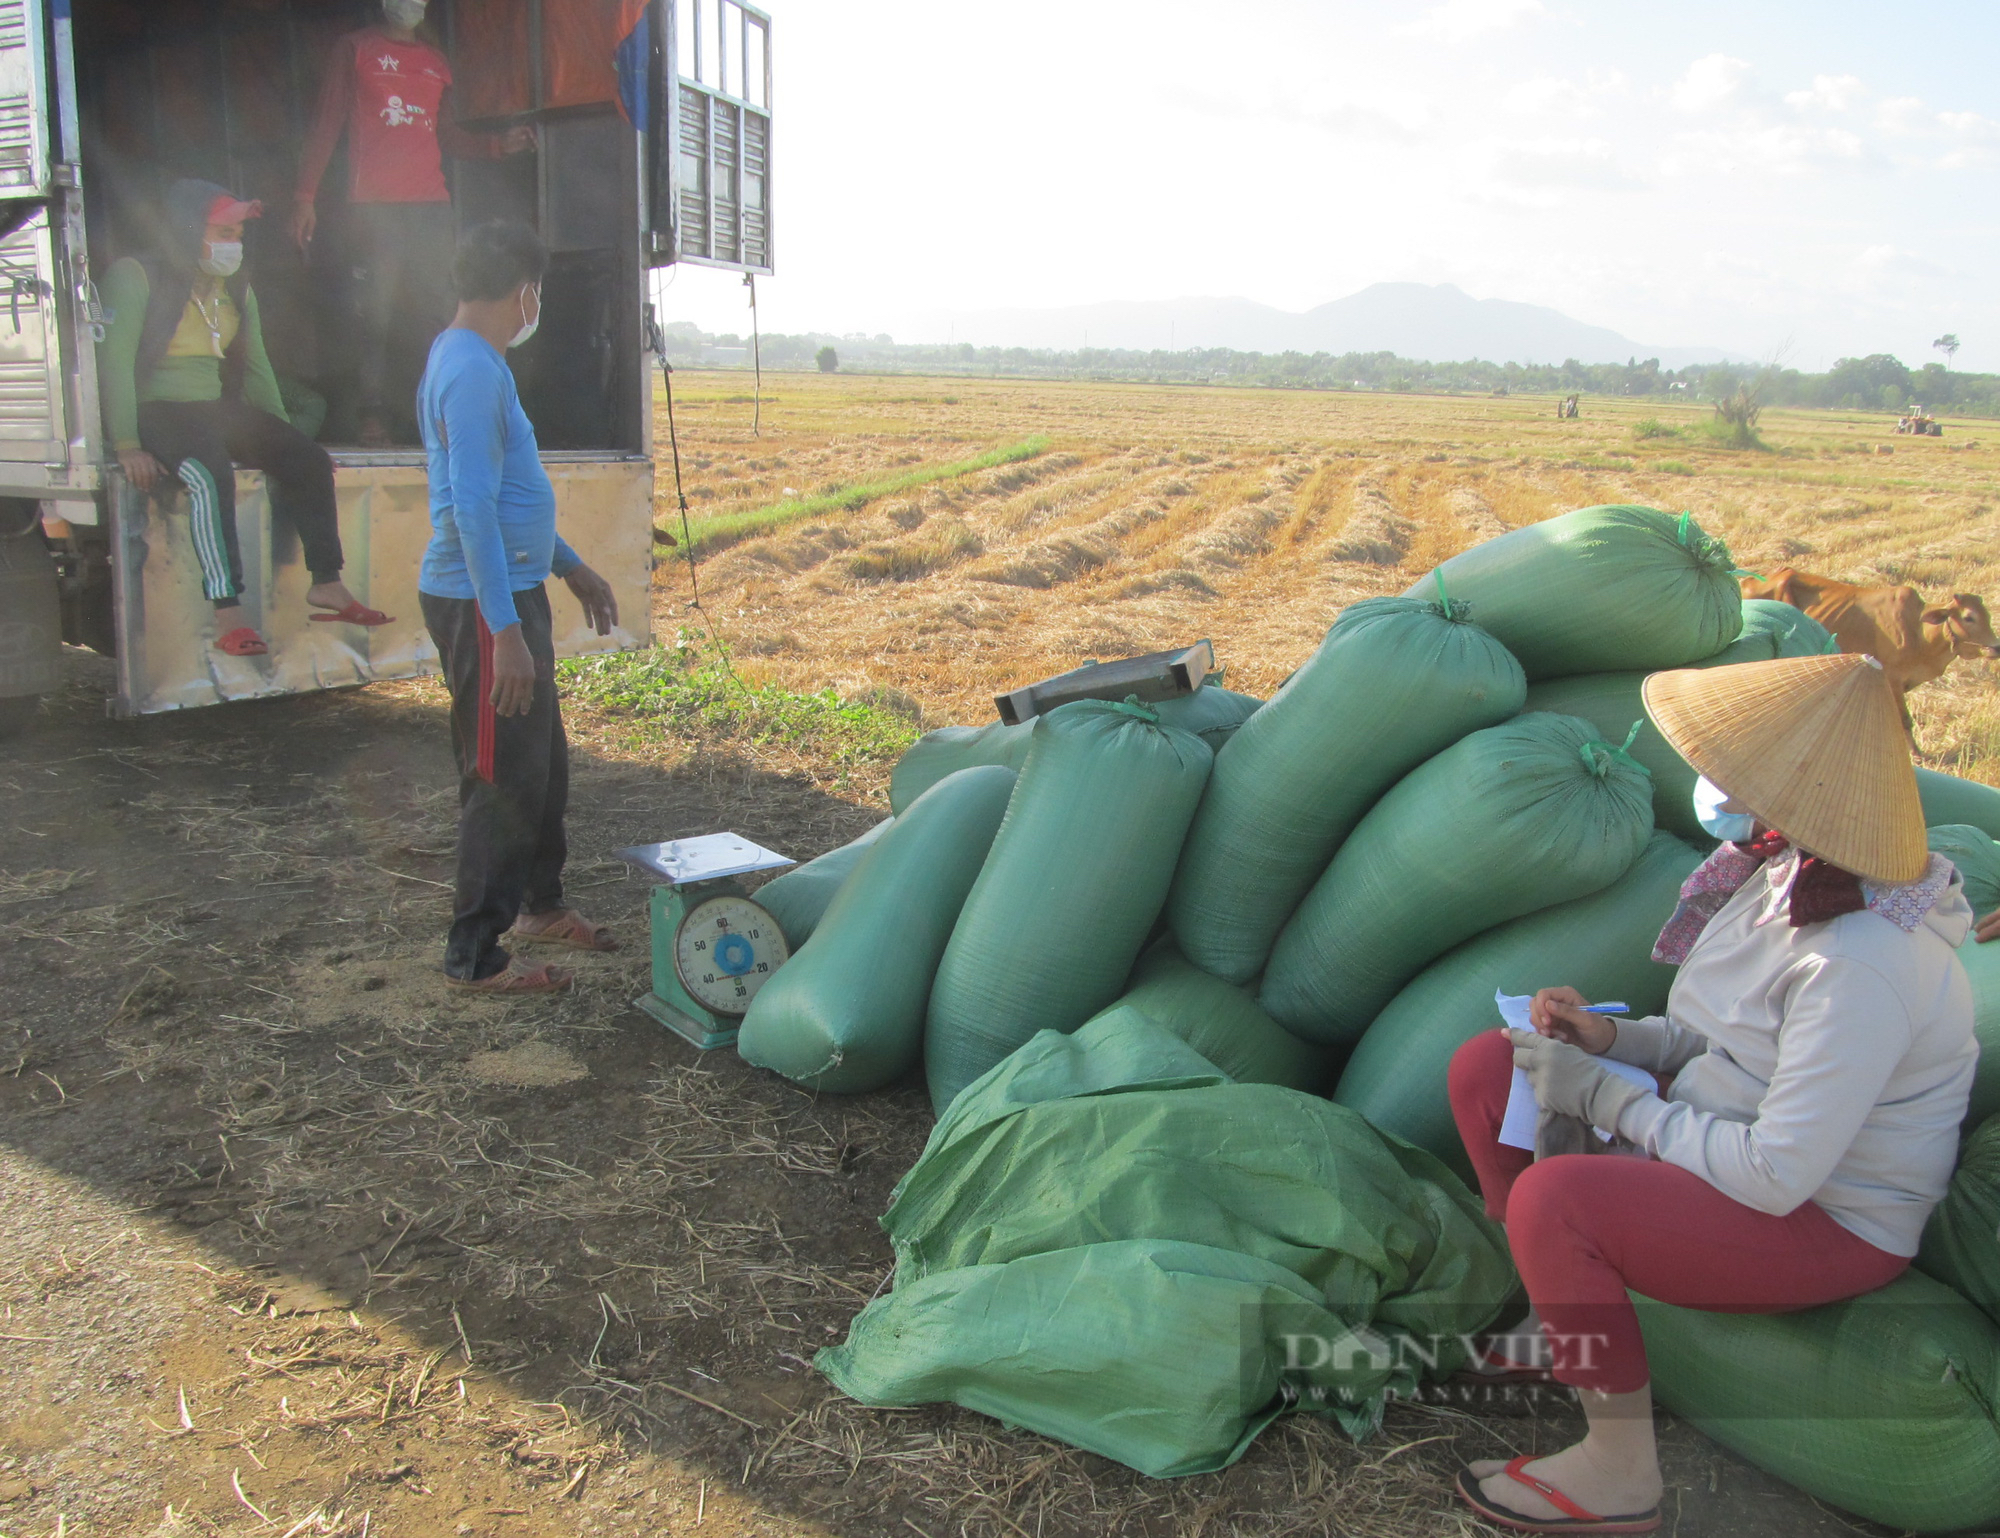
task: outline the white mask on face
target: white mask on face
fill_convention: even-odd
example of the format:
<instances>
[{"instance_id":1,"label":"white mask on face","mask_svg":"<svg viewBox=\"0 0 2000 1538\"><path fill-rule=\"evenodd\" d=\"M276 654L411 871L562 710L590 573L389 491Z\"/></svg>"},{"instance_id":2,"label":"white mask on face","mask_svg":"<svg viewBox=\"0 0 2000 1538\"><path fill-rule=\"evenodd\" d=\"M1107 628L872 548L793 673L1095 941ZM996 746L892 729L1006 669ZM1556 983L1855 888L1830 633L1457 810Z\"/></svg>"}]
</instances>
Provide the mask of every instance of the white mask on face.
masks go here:
<instances>
[{"instance_id":1,"label":"white mask on face","mask_svg":"<svg viewBox=\"0 0 2000 1538\"><path fill-rule=\"evenodd\" d=\"M383 7L385 18L393 27L414 29L424 20L428 0L384 0Z\"/></svg>"},{"instance_id":2,"label":"white mask on face","mask_svg":"<svg viewBox=\"0 0 2000 1538\"><path fill-rule=\"evenodd\" d=\"M507 345L510 349L519 347L528 341L537 331L541 314L541 299L539 285L532 287L524 286L521 292L521 301L522 325ZM533 320L527 319L525 307L526 296L531 290L535 293L537 300L537 313Z\"/></svg>"},{"instance_id":3,"label":"white mask on face","mask_svg":"<svg viewBox=\"0 0 2000 1538\"><path fill-rule=\"evenodd\" d=\"M243 248L241 241L227 242L204 242L206 253L197 263L201 271L211 276L226 277L238 271L242 264Z\"/></svg>"},{"instance_id":4,"label":"white mask on face","mask_svg":"<svg viewBox=\"0 0 2000 1538\"><path fill-rule=\"evenodd\" d=\"M1710 835L1720 840L1740 843L1748 841L1754 833L1756 819L1750 814L1724 811L1729 796L1705 777L1699 777L1692 798L1696 818Z\"/></svg>"}]
</instances>

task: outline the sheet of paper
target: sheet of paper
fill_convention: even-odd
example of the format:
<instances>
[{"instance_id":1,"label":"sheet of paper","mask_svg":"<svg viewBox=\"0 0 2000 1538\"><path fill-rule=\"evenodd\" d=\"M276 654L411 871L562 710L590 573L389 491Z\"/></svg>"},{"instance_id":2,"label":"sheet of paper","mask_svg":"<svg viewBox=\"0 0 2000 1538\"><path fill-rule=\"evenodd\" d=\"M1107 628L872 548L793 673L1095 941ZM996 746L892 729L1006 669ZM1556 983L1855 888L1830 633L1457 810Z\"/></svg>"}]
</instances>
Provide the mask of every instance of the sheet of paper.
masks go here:
<instances>
[{"instance_id":1,"label":"sheet of paper","mask_svg":"<svg viewBox=\"0 0 2000 1538\"><path fill-rule=\"evenodd\" d=\"M1504 1145L1530 1150L1534 1148L1539 1109L1526 1073L1517 1067L1513 1073L1509 1096L1497 1141ZM1528 1014L1532 995L1512 996L1496 991L1495 1004L1505 1024L1502 1029L1533 1030ZM1651 1090L1657 1090L1657 1083L1648 1071L1627 1064L1600 1058L1606 1069L1617 1076ZM1620 1000L1586 1006L1593 1012L1614 1015L1627 1013L1630 1006ZM1594 1128L1601 1141L1610 1141L1610 1134Z\"/></svg>"}]
</instances>

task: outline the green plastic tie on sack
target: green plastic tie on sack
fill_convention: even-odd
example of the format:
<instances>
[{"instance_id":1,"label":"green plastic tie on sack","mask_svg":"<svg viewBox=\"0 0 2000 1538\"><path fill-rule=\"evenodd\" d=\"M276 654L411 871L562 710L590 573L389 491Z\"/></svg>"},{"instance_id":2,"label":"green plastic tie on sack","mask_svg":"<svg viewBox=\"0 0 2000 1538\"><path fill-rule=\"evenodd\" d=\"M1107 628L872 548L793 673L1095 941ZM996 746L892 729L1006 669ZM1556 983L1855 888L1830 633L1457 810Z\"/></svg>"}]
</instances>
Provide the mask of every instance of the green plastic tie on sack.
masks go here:
<instances>
[{"instance_id":1,"label":"green plastic tie on sack","mask_svg":"<svg viewBox=\"0 0 2000 1538\"><path fill-rule=\"evenodd\" d=\"M1636 769L1650 780L1652 776L1650 769L1633 757L1629 751L1645 724L1643 718L1633 723L1623 744L1615 747L1608 743L1594 739L1582 745L1580 755L1585 766L1594 776L1601 778L1609 772L1612 762L1621 761Z\"/></svg>"},{"instance_id":2,"label":"green plastic tie on sack","mask_svg":"<svg viewBox=\"0 0 2000 1538\"><path fill-rule=\"evenodd\" d=\"M1683 510L1677 521L1677 541L1701 563L1716 565L1728 570L1732 576L1756 575L1739 570L1724 541L1718 537L1708 534L1693 523L1691 511Z\"/></svg>"},{"instance_id":3,"label":"green plastic tie on sack","mask_svg":"<svg viewBox=\"0 0 2000 1538\"><path fill-rule=\"evenodd\" d=\"M1109 702L1113 709L1153 725L1159 725L1161 718L1157 711L1151 709L1139 701L1136 695L1128 695L1123 701Z\"/></svg>"},{"instance_id":4,"label":"green plastic tie on sack","mask_svg":"<svg viewBox=\"0 0 2000 1538\"><path fill-rule=\"evenodd\" d=\"M1464 622L1471 611L1471 604L1462 601L1454 602L1450 598L1441 566L1434 569L1433 574L1439 595L1432 606L1447 620L1455 622Z\"/></svg>"},{"instance_id":5,"label":"green plastic tie on sack","mask_svg":"<svg viewBox=\"0 0 2000 1538\"><path fill-rule=\"evenodd\" d=\"M1762 582L1767 579L1762 574L1738 567L1731 570L1730 575L1740 581L1746 578Z\"/></svg>"}]
</instances>

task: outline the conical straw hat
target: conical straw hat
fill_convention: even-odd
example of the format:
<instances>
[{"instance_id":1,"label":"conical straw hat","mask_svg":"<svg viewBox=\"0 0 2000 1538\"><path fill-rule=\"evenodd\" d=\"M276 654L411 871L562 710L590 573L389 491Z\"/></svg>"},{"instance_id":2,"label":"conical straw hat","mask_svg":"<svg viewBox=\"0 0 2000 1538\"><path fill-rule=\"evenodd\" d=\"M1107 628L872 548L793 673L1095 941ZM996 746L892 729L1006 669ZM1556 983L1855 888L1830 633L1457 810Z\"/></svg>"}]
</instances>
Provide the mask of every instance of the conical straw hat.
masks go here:
<instances>
[{"instance_id":1,"label":"conical straw hat","mask_svg":"<svg viewBox=\"0 0 2000 1538\"><path fill-rule=\"evenodd\" d=\"M1806 851L1870 880L1893 884L1917 879L1928 867L1926 828L1901 715L1879 663L1871 657L1841 654L1662 672L1646 678L1642 691L1648 713L1674 750L1739 804Z\"/></svg>"}]
</instances>

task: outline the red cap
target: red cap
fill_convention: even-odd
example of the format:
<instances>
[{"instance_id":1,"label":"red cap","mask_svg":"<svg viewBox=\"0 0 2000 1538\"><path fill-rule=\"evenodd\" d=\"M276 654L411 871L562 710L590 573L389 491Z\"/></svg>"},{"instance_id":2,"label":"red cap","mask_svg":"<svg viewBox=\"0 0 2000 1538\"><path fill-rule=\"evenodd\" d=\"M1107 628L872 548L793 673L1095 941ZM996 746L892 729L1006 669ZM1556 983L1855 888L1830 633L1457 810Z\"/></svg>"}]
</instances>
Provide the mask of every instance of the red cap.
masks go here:
<instances>
[{"instance_id":1,"label":"red cap","mask_svg":"<svg viewBox=\"0 0 2000 1538\"><path fill-rule=\"evenodd\" d=\"M264 208L260 200L243 201L228 194L218 194L211 201L206 212L206 222L210 224L224 224L237 223L261 217Z\"/></svg>"}]
</instances>

